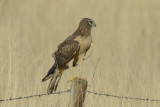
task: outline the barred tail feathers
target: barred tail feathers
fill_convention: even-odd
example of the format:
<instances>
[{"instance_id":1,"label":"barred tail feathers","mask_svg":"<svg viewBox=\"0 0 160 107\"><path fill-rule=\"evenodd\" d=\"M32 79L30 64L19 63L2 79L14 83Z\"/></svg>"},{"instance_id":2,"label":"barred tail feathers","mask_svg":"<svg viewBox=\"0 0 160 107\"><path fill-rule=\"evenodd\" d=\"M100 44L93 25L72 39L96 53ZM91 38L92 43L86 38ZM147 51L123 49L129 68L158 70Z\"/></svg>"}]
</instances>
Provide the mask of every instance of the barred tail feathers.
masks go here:
<instances>
[{"instance_id":1,"label":"barred tail feathers","mask_svg":"<svg viewBox=\"0 0 160 107\"><path fill-rule=\"evenodd\" d=\"M57 88L59 82L61 78L63 71L57 70L55 73L55 74L52 78L49 84L47 91L48 94L50 94L54 91L55 92Z\"/></svg>"},{"instance_id":2,"label":"barred tail feathers","mask_svg":"<svg viewBox=\"0 0 160 107\"><path fill-rule=\"evenodd\" d=\"M57 68L55 63L48 72L46 76L42 79L42 82L44 82L53 76Z\"/></svg>"}]
</instances>

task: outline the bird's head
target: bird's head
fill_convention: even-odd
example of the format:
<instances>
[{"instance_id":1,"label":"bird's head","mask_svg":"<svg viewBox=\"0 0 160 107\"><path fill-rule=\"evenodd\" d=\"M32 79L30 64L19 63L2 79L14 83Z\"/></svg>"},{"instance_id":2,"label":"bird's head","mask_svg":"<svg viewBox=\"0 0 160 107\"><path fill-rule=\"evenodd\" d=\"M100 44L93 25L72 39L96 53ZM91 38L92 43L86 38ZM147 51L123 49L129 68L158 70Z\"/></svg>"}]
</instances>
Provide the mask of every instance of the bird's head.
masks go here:
<instances>
[{"instance_id":1,"label":"bird's head","mask_svg":"<svg viewBox=\"0 0 160 107\"><path fill-rule=\"evenodd\" d=\"M87 18L83 18L80 22L79 26L75 32L74 31L73 35L89 35L91 33L91 29L92 27L96 27L96 25L95 21L91 20L93 19Z\"/></svg>"},{"instance_id":2,"label":"bird's head","mask_svg":"<svg viewBox=\"0 0 160 107\"><path fill-rule=\"evenodd\" d=\"M89 18L83 18L80 22L80 26L83 25L84 25L89 28L91 29L92 27L96 27L96 25L95 21Z\"/></svg>"}]
</instances>

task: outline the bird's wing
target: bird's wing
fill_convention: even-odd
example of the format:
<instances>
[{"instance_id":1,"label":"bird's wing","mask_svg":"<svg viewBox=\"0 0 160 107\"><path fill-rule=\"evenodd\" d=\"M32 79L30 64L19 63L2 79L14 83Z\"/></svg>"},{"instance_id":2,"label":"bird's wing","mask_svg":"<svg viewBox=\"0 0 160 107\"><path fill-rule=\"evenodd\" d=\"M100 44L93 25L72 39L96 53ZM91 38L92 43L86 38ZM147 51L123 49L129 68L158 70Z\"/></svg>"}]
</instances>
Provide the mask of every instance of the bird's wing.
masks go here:
<instances>
[{"instance_id":1,"label":"bird's wing","mask_svg":"<svg viewBox=\"0 0 160 107\"><path fill-rule=\"evenodd\" d=\"M94 47L94 43L92 42L89 48L85 54L84 59L85 60L90 56L93 51Z\"/></svg>"},{"instance_id":2,"label":"bird's wing","mask_svg":"<svg viewBox=\"0 0 160 107\"><path fill-rule=\"evenodd\" d=\"M61 67L62 67L72 59L75 54L79 51L80 47L79 42L72 40L67 40L65 41L58 46L58 50L54 53L54 57L57 65L59 69Z\"/></svg>"}]
</instances>

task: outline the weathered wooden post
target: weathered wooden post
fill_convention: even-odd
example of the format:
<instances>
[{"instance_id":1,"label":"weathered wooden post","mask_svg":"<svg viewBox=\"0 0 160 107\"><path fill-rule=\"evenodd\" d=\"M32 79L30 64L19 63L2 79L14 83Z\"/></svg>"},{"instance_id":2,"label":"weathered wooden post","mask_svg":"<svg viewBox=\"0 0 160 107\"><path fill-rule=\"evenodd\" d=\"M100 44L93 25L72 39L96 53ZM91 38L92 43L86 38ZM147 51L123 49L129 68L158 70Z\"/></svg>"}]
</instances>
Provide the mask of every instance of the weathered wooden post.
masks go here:
<instances>
[{"instance_id":1,"label":"weathered wooden post","mask_svg":"<svg viewBox=\"0 0 160 107\"><path fill-rule=\"evenodd\" d=\"M70 101L69 107L83 107L83 103L85 99L85 97L87 86L87 81L82 79L76 78L74 80L73 78L71 90Z\"/></svg>"}]
</instances>

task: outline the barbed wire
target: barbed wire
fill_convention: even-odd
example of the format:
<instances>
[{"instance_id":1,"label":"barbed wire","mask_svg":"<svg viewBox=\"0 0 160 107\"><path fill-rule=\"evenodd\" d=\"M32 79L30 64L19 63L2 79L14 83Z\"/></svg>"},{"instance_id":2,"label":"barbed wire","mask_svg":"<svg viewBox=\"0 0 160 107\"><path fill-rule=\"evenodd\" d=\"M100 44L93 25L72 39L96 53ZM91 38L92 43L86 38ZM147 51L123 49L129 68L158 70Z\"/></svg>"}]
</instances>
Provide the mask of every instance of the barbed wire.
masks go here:
<instances>
[{"instance_id":1,"label":"barbed wire","mask_svg":"<svg viewBox=\"0 0 160 107\"><path fill-rule=\"evenodd\" d=\"M86 93L90 93L96 95L110 97L121 99L131 100L146 101L156 102L160 102L160 100L156 99L145 98L131 97L125 96L121 96L109 94L100 93L91 91L86 91ZM28 99L36 97L40 97L50 95L61 94L70 92L72 90L65 90L67 91L62 91L49 94L41 94L33 95L24 97L20 97L5 99L0 99L0 102L8 101L19 100L24 99Z\"/></svg>"},{"instance_id":2,"label":"barbed wire","mask_svg":"<svg viewBox=\"0 0 160 107\"><path fill-rule=\"evenodd\" d=\"M6 99L0 99L0 102L9 101L16 100L27 99L35 97L40 97L50 95L57 94L61 94L66 93L72 91L70 90L65 90L67 91L62 91L49 94L45 93L46 94L40 94L34 95L23 97L19 97Z\"/></svg>"},{"instance_id":3,"label":"barbed wire","mask_svg":"<svg viewBox=\"0 0 160 107\"><path fill-rule=\"evenodd\" d=\"M91 93L96 95L103 96L112 97L121 99L134 100L148 101L155 102L160 102L160 100L156 99L144 98L133 97L123 96L114 95L110 94L106 94L94 92L90 91L86 91L86 92Z\"/></svg>"}]
</instances>

